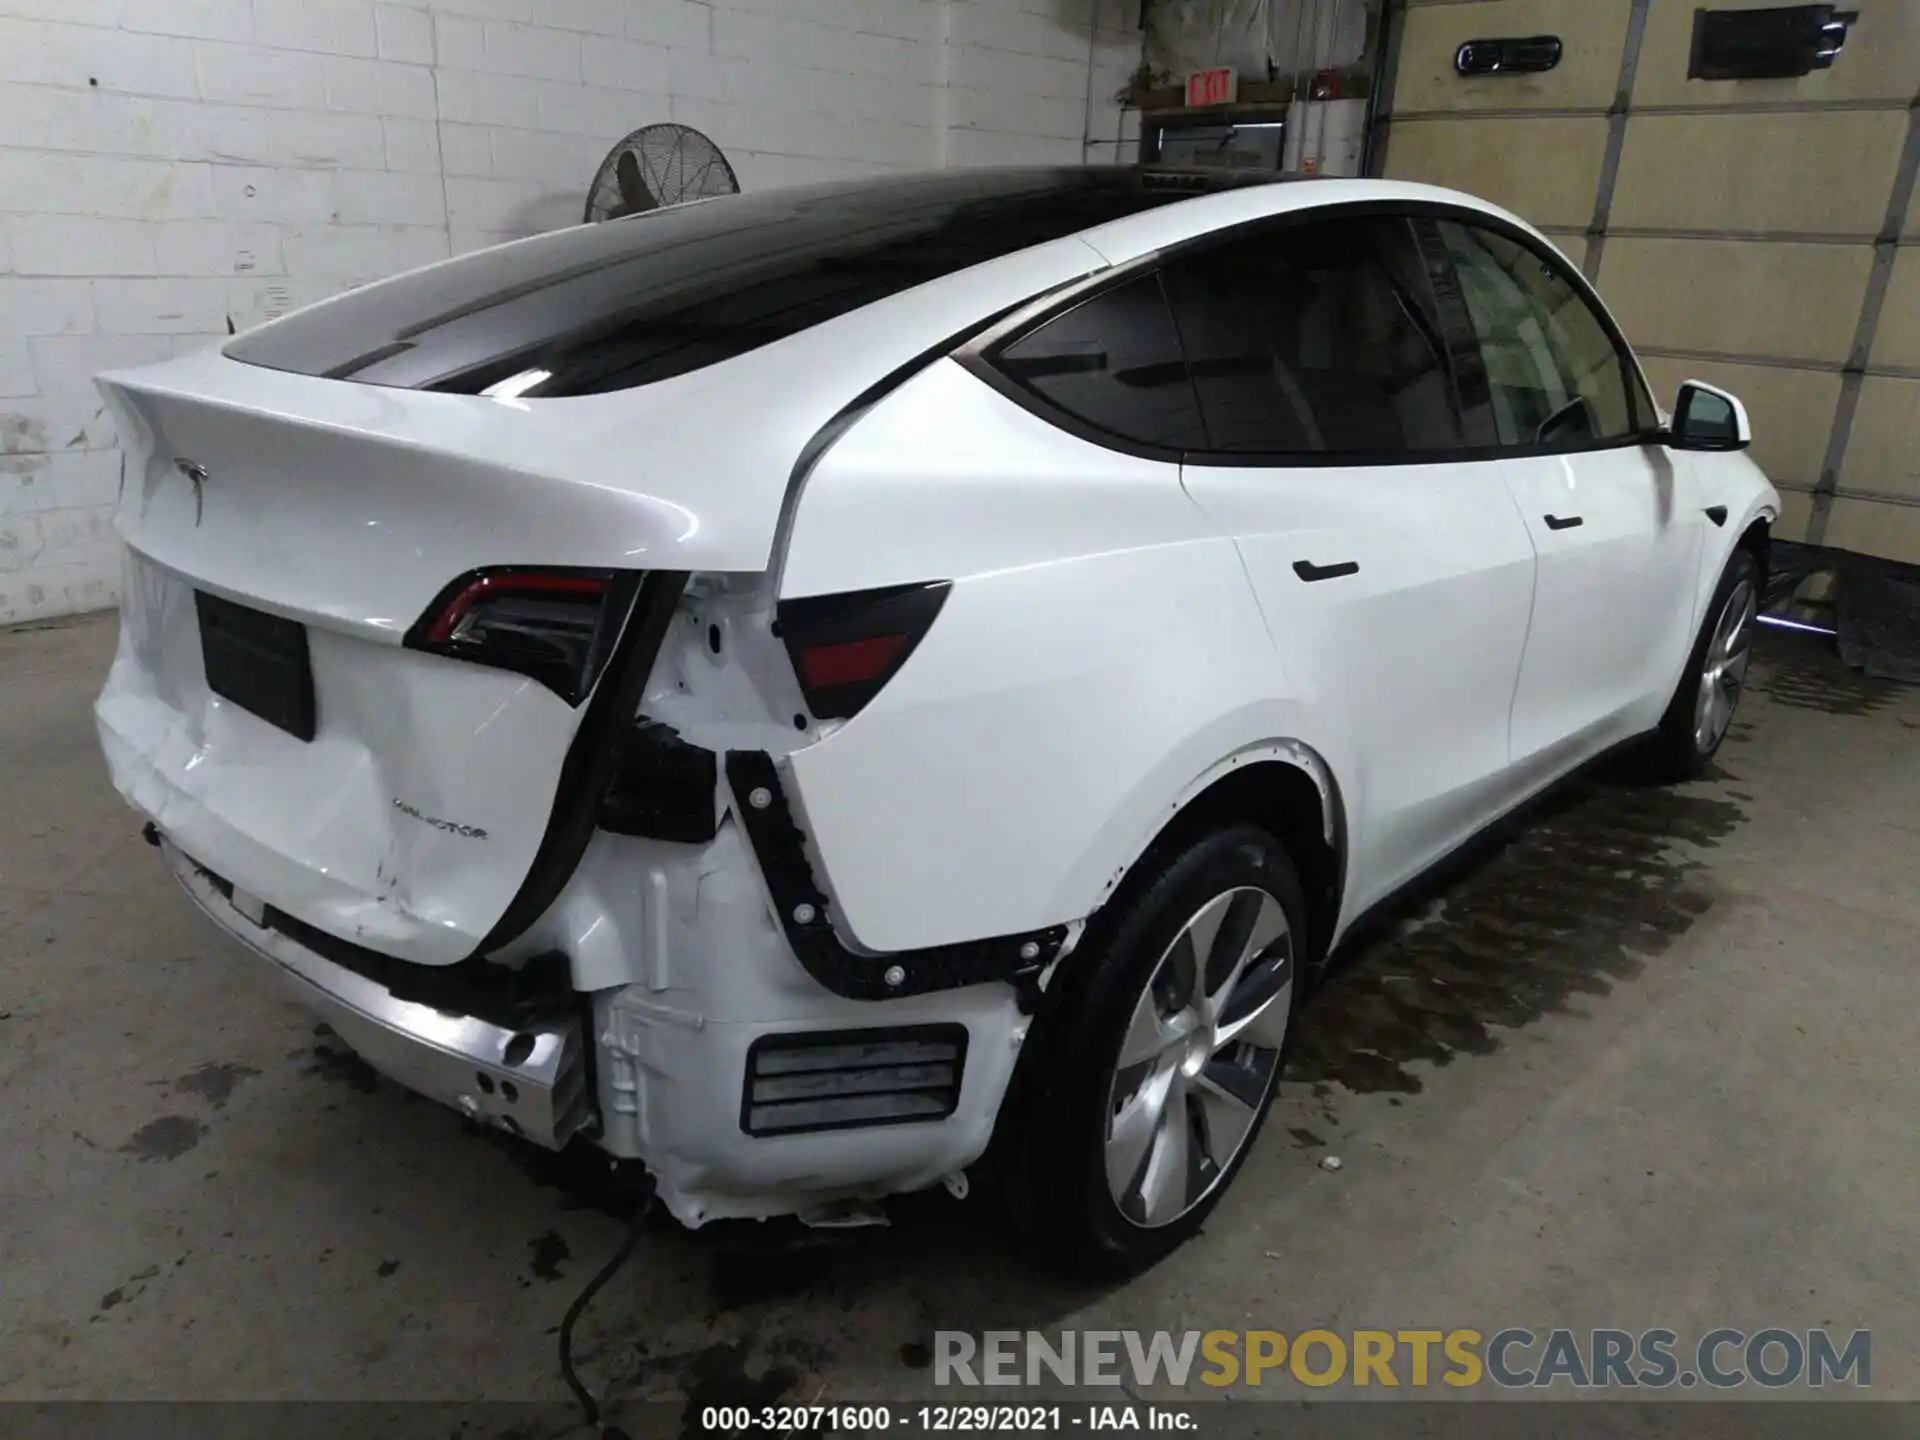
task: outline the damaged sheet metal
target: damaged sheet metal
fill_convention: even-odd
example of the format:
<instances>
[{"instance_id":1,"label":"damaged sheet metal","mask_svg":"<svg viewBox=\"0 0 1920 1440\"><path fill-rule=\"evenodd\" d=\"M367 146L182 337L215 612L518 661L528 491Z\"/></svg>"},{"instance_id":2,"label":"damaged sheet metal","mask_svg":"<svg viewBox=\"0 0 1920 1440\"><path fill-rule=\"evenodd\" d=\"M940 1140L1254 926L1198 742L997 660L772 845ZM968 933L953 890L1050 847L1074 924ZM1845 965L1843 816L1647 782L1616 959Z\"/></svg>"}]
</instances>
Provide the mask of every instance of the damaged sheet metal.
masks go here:
<instances>
[{"instance_id":1,"label":"damaged sheet metal","mask_svg":"<svg viewBox=\"0 0 1920 1440\"><path fill-rule=\"evenodd\" d=\"M125 798L202 863L326 933L421 964L448 965L471 955L520 887L538 851L579 713L525 677L447 662L313 625L307 630L322 730L308 743L274 728L210 691L203 663L194 584L129 549L123 568L123 620L118 653L95 712L112 780Z\"/></svg>"}]
</instances>

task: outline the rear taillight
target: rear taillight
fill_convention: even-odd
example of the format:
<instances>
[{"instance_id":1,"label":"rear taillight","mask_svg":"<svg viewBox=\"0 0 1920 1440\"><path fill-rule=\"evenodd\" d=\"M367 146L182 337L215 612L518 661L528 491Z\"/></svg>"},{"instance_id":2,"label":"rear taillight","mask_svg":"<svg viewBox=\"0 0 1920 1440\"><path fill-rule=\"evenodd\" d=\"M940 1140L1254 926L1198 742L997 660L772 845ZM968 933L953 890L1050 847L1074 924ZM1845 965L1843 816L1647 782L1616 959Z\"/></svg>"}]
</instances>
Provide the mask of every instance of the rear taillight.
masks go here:
<instances>
[{"instance_id":1,"label":"rear taillight","mask_svg":"<svg viewBox=\"0 0 1920 1440\"><path fill-rule=\"evenodd\" d=\"M849 718L869 702L900 668L930 628L951 587L944 581L781 601L777 608L778 627L810 711L817 718Z\"/></svg>"},{"instance_id":2,"label":"rear taillight","mask_svg":"<svg viewBox=\"0 0 1920 1440\"><path fill-rule=\"evenodd\" d=\"M469 573L450 585L412 628L405 639L408 647L530 676L577 706L592 690L632 606L640 577L629 572L513 567L498 567Z\"/></svg>"}]
</instances>

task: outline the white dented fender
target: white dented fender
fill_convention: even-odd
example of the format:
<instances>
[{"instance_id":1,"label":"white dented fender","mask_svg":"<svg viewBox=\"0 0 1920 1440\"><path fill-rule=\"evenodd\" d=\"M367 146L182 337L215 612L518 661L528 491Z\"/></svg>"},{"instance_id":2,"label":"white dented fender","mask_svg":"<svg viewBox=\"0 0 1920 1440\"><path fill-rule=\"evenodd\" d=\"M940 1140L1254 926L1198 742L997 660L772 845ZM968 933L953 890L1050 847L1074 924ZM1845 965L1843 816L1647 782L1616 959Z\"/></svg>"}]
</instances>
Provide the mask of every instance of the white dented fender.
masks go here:
<instances>
[{"instance_id":1,"label":"white dented fender","mask_svg":"<svg viewBox=\"0 0 1920 1440\"><path fill-rule=\"evenodd\" d=\"M932 367L879 405L827 453L805 486L786 559L782 598L924 580L952 580L947 603L910 659L866 708L833 733L787 757L789 785L844 942L881 953L1041 929L1087 916L1195 788L1246 756L1283 741L1309 744L1267 630L1235 552L1184 494L1176 466L1118 455L1047 425L948 360Z\"/></svg>"}]
</instances>

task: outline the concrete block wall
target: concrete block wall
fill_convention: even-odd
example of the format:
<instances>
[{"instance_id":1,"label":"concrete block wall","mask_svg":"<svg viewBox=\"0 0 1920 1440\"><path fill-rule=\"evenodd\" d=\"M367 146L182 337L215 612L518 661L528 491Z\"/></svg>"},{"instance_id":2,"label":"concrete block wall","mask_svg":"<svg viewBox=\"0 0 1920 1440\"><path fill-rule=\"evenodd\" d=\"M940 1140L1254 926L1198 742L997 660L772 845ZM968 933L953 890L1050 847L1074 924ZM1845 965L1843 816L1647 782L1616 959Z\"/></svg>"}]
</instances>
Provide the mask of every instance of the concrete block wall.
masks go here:
<instances>
[{"instance_id":1,"label":"concrete block wall","mask_svg":"<svg viewBox=\"0 0 1920 1440\"><path fill-rule=\"evenodd\" d=\"M1139 59L1136 0L0 0L0 625L111 605L119 566L110 517L119 486L119 451L91 383L92 374L198 348L345 288L484 245L576 222L592 174L612 141L645 123L672 119L702 129L724 149L748 189L927 166L1126 159L1135 133L1112 99Z\"/></svg>"}]
</instances>

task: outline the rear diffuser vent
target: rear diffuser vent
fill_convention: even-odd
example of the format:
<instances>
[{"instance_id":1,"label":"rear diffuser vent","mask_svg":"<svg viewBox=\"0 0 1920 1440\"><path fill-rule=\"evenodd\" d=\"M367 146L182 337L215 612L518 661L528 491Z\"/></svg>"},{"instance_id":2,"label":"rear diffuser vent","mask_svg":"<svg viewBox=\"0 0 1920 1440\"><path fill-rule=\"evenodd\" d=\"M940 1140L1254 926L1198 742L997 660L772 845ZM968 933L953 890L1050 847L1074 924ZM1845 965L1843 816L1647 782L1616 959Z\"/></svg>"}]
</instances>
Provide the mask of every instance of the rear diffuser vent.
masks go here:
<instances>
[{"instance_id":1,"label":"rear diffuser vent","mask_svg":"<svg viewBox=\"0 0 1920 1440\"><path fill-rule=\"evenodd\" d=\"M741 1128L749 1135L764 1136L942 1120L957 1109L967 1041L965 1026L948 1024L898 1028L781 1034L762 1037L749 1048L741 1114Z\"/></svg>"}]
</instances>

